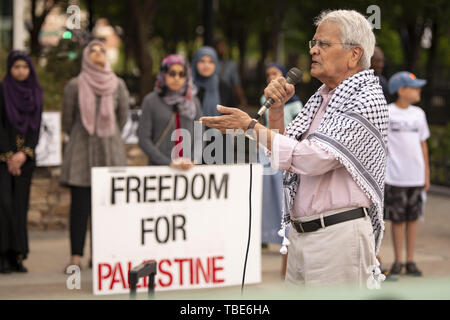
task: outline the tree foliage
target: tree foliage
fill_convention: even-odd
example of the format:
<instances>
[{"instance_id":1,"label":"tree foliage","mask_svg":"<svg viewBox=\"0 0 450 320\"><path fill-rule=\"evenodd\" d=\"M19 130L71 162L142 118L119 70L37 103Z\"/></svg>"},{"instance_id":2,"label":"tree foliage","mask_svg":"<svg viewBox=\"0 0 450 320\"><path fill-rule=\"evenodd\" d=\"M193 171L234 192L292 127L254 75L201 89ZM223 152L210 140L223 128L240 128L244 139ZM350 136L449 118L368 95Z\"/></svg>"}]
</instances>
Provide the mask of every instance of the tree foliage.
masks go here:
<instances>
[{"instance_id":1,"label":"tree foliage","mask_svg":"<svg viewBox=\"0 0 450 320\"><path fill-rule=\"evenodd\" d=\"M389 76L398 70L409 70L428 80L424 96L425 109L434 102L433 98L450 76L450 31L448 23L450 19L450 2L446 0L398 0L394 1L350 0L344 2L336 0L306 1L290 0L267 1L255 0L212 0L214 4L215 35L224 38L229 48L228 56L236 60L250 104L257 104L264 84L263 68L267 62L276 61L283 63L288 67L299 66L305 74L300 94L304 101L319 84L309 76L310 59L308 41L313 37L315 30L313 20L321 11L331 9L354 9L368 16L367 8L372 5L380 7L381 29L374 29L378 45L383 49L386 59L385 76ZM196 49L202 45L203 6L204 0L133 0L129 1L115 0L79 0L83 9L91 8L94 20L106 17L118 31L123 41L120 70L124 75L128 74L136 78L135 94L141 98L153 88L153 82L161 60L165 55L176 52L182 52L190 61ZM58 5L68 6L68 1L56 0L32 0L32 6L33 34L38 34L39 25L45 20L45 16L52 7ZM30 46L33 53L40 52L33 37ZM423 45L424 34L431 32L427 47ZM45 3L44 11L36 12L37 3Z\"/></svg>"}]
</instances>

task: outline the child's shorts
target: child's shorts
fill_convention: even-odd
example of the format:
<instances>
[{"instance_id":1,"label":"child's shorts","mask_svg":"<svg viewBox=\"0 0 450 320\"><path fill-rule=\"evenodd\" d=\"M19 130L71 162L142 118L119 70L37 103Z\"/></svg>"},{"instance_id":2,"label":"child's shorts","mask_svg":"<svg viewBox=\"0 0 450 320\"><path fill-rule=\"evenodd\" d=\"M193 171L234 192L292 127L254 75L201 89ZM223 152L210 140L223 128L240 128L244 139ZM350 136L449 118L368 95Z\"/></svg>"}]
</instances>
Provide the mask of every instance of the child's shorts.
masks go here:
<instances>
[{"instance_id":1,"label":"child's shorts","mask_svg":"<svg viewBox=\"0 0 450 320\"><path fill-rule=\"evenodd\" d=\"M385 187L385 195L384 218L393 222L415 221L422 213L422 198L421 194L423 190L423 186L417 187L398 187L386 184Z\"/></svg>"}]
</instances>

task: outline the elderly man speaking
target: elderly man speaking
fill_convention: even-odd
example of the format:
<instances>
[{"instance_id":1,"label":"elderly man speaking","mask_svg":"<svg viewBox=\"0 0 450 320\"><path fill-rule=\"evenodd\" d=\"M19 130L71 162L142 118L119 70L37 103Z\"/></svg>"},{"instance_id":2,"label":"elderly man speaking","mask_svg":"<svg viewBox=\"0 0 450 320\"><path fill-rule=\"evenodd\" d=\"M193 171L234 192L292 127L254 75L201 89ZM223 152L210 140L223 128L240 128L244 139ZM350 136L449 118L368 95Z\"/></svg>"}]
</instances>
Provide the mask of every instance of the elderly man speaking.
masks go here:
<instances>
[{"instance_id":1,"label":"elderly man speaking","mask_svg":"<svg viewBox=\"0 0 450 320\"><path fill-rule=\"evenodd\" d=\"M310 53L312 57L311 74L323 83L294 120L284 129L283 114L284 103L294 94L294 87L281 77L272 81L265 90L266 98L270 97L276 101L269 110L269 130L238 109L218 106L222 116L201 118L202 123L225 132L226 129L253 129L259 142L269 150L273 167L284 171L284 201L282 231L290 224L289 240L285 238L283 243L289 245L286 279L287 283L303 285L354 284L363 287L371 281L382 281L376 258L384 230L383 215L383 203L388 112L382 89L372 70L368 70L375 45L375 37L367 20L358 11L338 10L321 13L314 23L317 27L314 37L309 43Z\"/></svg>"}]
</instances>

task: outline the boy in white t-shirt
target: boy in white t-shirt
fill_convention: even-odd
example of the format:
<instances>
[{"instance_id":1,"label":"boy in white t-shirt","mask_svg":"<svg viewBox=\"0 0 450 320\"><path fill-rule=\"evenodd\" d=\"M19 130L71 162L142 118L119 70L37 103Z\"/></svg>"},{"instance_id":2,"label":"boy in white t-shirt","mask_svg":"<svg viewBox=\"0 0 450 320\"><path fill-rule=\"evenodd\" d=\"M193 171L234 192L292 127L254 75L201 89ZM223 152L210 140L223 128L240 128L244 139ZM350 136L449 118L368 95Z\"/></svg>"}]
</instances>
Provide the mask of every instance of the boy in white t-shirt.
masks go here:
<instances>
[{"instance_id":1,"label":"boy in white t-shirt","mask_svg":"<svg viewBox=\"0 0 450 320\"><path fill-rule=\"evenodd\" d=\"M421 88L426 84L426 80L416 79L415 75L409 72L398 72L389 79L389 91L398 96L395 102L388 105L389 112L388 151L386 169L385 202L385 218L392 221L392 231L395 256L395 261L390 271L390 275L399 275L405 265L406 274L418 276L422 275L413 260L414 250L417 228L417 220L423 213L423 201L422 196L423 192L428 190L430 185L428 155L426 140L430 135L424 111L418 107L411 105L420 101ZM402 263L403 229L406 224L406 246L407 252L406 265Z\"/></svg>"}]
</instances>

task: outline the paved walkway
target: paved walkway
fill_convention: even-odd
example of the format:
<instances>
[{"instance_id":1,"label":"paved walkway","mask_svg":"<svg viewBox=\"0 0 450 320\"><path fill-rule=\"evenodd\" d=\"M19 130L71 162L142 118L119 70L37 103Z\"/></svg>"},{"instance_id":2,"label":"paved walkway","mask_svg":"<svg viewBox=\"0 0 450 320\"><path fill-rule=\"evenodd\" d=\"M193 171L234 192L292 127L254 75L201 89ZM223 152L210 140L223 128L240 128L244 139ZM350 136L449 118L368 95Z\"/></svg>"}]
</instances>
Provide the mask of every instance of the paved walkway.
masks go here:
<instances>
[{"instance_id":1,"label":"paved walkway","mask_svg":"<svg viewBox=\"0 0 450 320\"><path fill-rule=\"evenodd\" d=\"M286 289L280 275L282 257L278 252L279 247L273 246L262 250L262 283L246 286L244 299L386 299L450 299L450 196L441 194L429 193L426 208L425 221L419 224L415 261L425 274L420 279L403 276L396 282L386 282L382 284L382 290L357 290L346 288L310 289L298 289L294 292ZM0 274L0 299L128 299L128 295L96 296L92 295L92 271L86 268L81 273L81 290L70 290L66 288L67 276L62 272L68 260L69 248L68 231L30 232L30 255L25 264L30 272L26 274L15 273L7 275ZM156 292L156 299L241 299L240 286L222 288ZM390 224L386 222L386 231L380 252L383 264L389 268L394 259L392 245ZM146 294L138 294L138 299L146 299ZM88 257L83 259L83 265L87 265Z\"/></svg>"}]
</instances>

